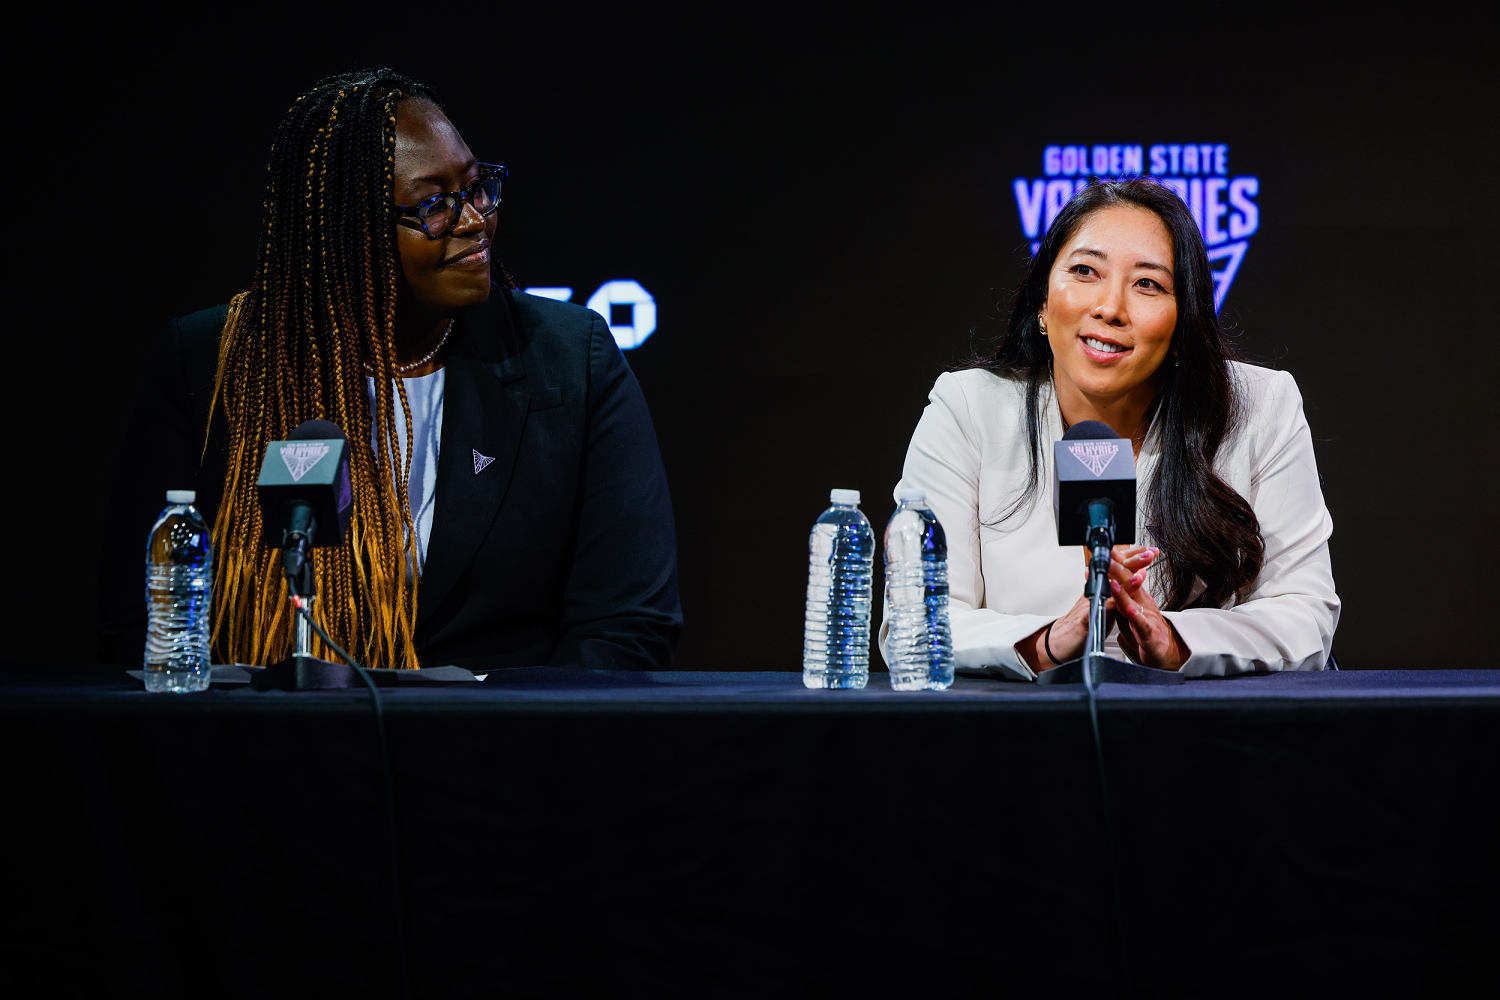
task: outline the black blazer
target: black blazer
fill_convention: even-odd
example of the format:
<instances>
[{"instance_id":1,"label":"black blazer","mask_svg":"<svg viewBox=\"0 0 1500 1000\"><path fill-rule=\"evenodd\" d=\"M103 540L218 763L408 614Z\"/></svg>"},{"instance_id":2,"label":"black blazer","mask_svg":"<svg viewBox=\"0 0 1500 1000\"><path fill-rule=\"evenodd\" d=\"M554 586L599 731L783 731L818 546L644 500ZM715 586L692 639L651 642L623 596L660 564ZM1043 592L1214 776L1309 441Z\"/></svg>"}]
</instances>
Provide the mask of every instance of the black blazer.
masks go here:
<instances>
[{"instance_id":1,"label":"black blazer","mask_svg":"<svg viewBox=\"0 0 1500 1000\"><path fill-rule=\"evenodd\" d=\"M673 512L652 422L640 389L602 318L591 310L494 286L489 300L459 317L445 364L444 404L433 523L418 594L417 649L424 666L454 664L478 671L525 664L648 669L669 666L681 628ZM144 646L144 542L168 489L195 488L202 513L211 523L221 496L226 451L221 418L216 420L204 452L204 435L226 305L171 321L148 361L107 508L99 656L105 663L139 664Z\"/></svg>"}]
</instances>

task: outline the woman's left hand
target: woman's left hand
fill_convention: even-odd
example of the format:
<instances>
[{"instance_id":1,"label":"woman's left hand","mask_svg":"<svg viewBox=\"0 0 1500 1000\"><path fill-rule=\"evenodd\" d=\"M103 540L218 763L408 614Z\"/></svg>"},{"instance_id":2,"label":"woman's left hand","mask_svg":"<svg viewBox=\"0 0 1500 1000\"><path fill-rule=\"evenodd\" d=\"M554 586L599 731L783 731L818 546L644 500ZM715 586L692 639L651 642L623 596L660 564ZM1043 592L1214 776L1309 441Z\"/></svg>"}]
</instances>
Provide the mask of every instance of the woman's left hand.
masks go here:
<instances>
[{"instance_id":1,"label":"woman's left hand","mask_svg":"<svg viewBox=\"0 0 1500 1000\"><path fill-rule=\"evenodd\" d=\"M1109 572L1115 615L1120 628L1118 639L1123 649L1136 661L1148 666L1170 670L1178 670L1190 653L1172 625L1163 615L1145 584L1147 569L1161 553L1158 549L1143 547L1122 550L1118 547L1112 554Z\"/></svg>"}]
</instances>

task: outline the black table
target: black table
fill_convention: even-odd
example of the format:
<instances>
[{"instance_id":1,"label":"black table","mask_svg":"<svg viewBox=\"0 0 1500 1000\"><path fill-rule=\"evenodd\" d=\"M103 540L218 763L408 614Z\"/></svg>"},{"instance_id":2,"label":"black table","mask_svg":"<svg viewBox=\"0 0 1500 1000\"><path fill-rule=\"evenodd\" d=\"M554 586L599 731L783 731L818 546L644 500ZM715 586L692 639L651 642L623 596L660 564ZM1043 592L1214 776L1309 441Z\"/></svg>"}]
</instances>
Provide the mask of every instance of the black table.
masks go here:
<instances>
[{"instance_id":1,"label":"black table","mask_svg":"<svg viewBox=\"0 0 1500 1000\"><path fill-rule=\"evenodd\" d=\"M380 690L383 749L367 691L258 692L240 684L189 696L148 695L126 673L55 669L0 674L0 729L8 775L7 969L41 971L60 993L106 988L115 996L263 996L323 989L350 997L470 995L792 996L901 990L939 996L1036 988L1062 995L1185 997L1463 991L1499 984L1491 956L1500 932L1500 671L1352 671L1190 682L1172 687L1102 685L1097 693L1098 747L1083 690L961 678L948 693L894 693L878 673L865 691L805 691L797 673L506 671L481 684L405 684Z\"/></svg>"}]
</instances>

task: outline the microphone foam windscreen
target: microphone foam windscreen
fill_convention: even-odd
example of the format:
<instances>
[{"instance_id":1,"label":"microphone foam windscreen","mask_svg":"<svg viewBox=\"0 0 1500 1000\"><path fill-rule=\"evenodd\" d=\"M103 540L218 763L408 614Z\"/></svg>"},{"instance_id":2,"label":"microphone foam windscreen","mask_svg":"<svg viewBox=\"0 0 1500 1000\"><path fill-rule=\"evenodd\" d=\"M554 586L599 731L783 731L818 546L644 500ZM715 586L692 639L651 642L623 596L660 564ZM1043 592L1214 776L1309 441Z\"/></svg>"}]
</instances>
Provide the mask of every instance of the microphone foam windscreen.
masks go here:
<instances>
[{"instance_id":1,"label":"microphone foam windscreen","mask_svg":"<svg viewBox=\"0 0 1500 1000\"><path fill-rule=\"evenodd\" d=\"M346 434L335 424L327 420L313 419L302 422L288 435L288 440L322 439L327 440L338 439L347 441Z\"/></svg>"},{"instance_id":2,"label":"microphone foam windscreen","mask_svg":"<svg viewBox=\"0 0 1500 1000\"><path fill-rule=\"evenodd\" d=\"M1087 420L1071 425L1064 434L1064 440L1095 439L1118 439L1122 437L1108 425L1100 421Z\"/></svg>"}]
</instances>

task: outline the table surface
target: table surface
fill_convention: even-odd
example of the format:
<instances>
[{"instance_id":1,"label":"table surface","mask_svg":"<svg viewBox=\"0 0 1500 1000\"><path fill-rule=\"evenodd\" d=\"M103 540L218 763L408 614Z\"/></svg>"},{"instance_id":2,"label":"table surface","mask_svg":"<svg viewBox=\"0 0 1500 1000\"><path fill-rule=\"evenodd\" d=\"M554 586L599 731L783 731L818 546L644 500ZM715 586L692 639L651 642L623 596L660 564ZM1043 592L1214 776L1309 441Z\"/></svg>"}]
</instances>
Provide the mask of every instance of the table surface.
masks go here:
<instances>
[{"instance_id":1,"label":"table surface","mask_svg":"<svg viewBox=\"0 0 1500 1000\"><path fill-rule=\"evenodd\" d=\"M413 995L490 996L501 982L515 995L808 996L901 986L928 995L1039 991L1102 996L1259 997L1297 983L1335 992L1460 989L1497 971L1488 956L1500 934L1500 670L1360 670L1098 687L1095 726L1083 688L960 677L948 692L894 692L879 672L862 691L806 690L797 671L624 673L533 668L498 672L480 684L405 680L381 688L378 717L367 689L265 693L228 680L199 695L151 695L123 668L0 671L0 757L12 762L6 800L14 848L2 944L20 965L94 972L113 995L270 995L310 984L360 996L399 996L395 955L403 947ZM193 949L171 947L184 916L213 928ZM93 965L75 963L79 940L88 940Z\"/></svg>"},{"instance_id":2,"label":"table surface","mask_svg":"<svg viewBox=\"0 0 1500 1000\"><path fill-rule=\"evenodd\" d=\"M805 688L797 671L608 671L533 667L494 672L481 681L426 681L419 671L378 688L389 707L476 703L490 708L612 704L624 708L695 709L732 706L805 711L973 710L982 707L1077 706L1088 700L1081 684L1051 686L961 675L947 691L893 691L884 673L873 673L864 689L820 690ZM1297 699L1365 701L1500 701L1500 669L1373 670L1290 672L1217 679L1196 679L1173 685L1101 683L1094 689L1098 703L1125 702L1166 706ZM26 669L0 673L0 692L6 699L41 700L64 698L79 704L146 697L137 669L88 668L78 669ZM215 681L209 692L150 696L152 704L206 702L227 707L256 701L283 705L287 699L315 700L329 709L343 701L369 699L364 685L333 691L255 691L239 667L215 667Z\"/></svg>"}]
</instances>

